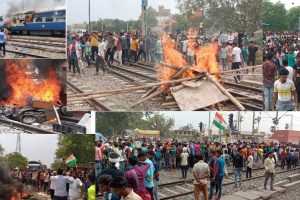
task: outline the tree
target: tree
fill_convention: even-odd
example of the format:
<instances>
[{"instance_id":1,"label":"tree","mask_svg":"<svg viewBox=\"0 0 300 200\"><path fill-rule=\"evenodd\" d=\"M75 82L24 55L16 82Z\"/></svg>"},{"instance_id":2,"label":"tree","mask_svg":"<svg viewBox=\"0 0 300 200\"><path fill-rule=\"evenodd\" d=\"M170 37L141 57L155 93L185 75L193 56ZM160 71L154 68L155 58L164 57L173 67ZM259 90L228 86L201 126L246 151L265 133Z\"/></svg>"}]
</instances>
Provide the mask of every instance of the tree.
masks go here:
<instances>
[{"instance_id":1,"label":"tree","mask_svg":"<svg viewBox=\"0 0 300 200\"><path fill-rule=\"evenodd\" d=\"M17 168L17 167L22 169L27 167L28 165L28 159L20 154L16 152L8 154L5 157L5 162L9 168Z\"/></svg>"},{"instance_id":2,"label":"tree","mask_svg":"<svg viewBox=\"0 0 300 200\"><path fill-rule=\"evenodd\" d=\"M189 16L194 15L194 13L202 12L201 17L196 18L205 22L205 27L208 28L224 31L249 32L255 32L261 28L262 8L262 0L205 0L178 0L178 6L180 10L184 15Z\"/></svg>"},{"instance_id":3,"label":"tree","mask_svg":"<svg viewBox=\"0 0 300 200\"><path fill-rule=\"evenodd\" d=\"M130 128L132 129L144 127L146 126L137 126L144 122L143 117L144 117L144 113L140 112L107 112L105 113L97 113L96 116L96 131L101 133L105 136L117 136L115 135L121 136L123 135L125 130Z\"/></svg>"},{"instance_id":4,"label":"tree","mask_svg":"<svg viewBox=\"0 0 300 200\"><path fill-rule=\"evenodd\" d=\"M299 26L300 10L300 6L296 6L298 7L294 7L290 9L287 13L288 24L289 30L299 30Z\"/></svg>"},{"instance_id":5,"label":"tree","mask_svg":"<svg viewBox=\"0 0 300 200\"><path fill-rule=\"evenodd\" d=\"M288 26L287 21L288 20L286 16L287 15L287 11L284 4L279 2L275 3L273 3L268 0L264 0L263 3L263 22L268 25L267 26L263 28L266 30L279 31L283 30L287 30Z\"/></svg>"},{"instance_id":6,"label":"tree","mask_svg":"<svg viewBox=\"0 0 300 200\"><path fill-rule=\"evenodd\" d=\"M94 142L95 140L94 135L59 135L58 140L58 145L57 149L55 153L55 160L53 164L50 166L54 169L61 168L65 168L66 166L64 162L65 158L72 154L76 157L77 161L77 164L89 164L90 162L94 162L95 151L94 148Z\"/></svg>"},{"instance_id":7,"label":"tree","mask_svg":"<svg viewBox=\"0 0 300 200\"><path fill-rule=\"evenodd\" d=\"M155 114L149 118L147 119L149 123L150 129L153 130L159 130L161 134L161 136L165 136L169 134L171 129L174 125L174 121L175 122L173 118L170 118L166 117L162 114L157 113Z\"/></svg>"}]
</instances>

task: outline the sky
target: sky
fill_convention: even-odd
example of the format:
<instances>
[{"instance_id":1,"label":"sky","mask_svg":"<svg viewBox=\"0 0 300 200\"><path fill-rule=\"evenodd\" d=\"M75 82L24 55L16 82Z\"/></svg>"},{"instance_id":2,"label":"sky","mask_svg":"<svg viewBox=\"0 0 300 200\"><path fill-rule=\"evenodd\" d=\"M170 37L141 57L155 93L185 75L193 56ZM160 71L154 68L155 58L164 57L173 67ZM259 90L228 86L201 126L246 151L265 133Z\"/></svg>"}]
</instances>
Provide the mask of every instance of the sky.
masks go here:
<instances>
[{"instance_id":1,"label":"sky","mask_svg":"<svg viewBox=\"0 0 300 200\"><path fill-rule=\"evenodd\" d=\"M177 129L186 125L191 122L192 126L198 130L199 122L203 122L208 129L209 112L159 112L169 117L173 117L175 120L175 124L174 129ZM300 130L300 112L288 112L290 113L283 112L279 112L277 117L281 117L279 124L278 129L285 129L285 123L289 123L290 125L291 117L286 115L293 115L293 130ZM276 116L276 112L255 112L255 117L259 116L262 118L260 124L259 131L264 131L262 132L270 133L270 126L273 125L272 118ZM241 125L241 131L252 131L252 127L253 111L248 111L246 112L240 112L244 119ZM228 114L233 113L234 115L234 120L238 119L237 118L237 112L224 112L220 112L227 123L228 121ZM211 112L211 124L215 116L215 112ZM216 127L212 129L217 130ZM257 126L255 124L255 129Z\"/></svg>"},{"instance_id":2,"label":"sky","mask_svg":"<svg viewBox=\"0 0 300 200\"><path fill-rule=\"evenodd\" d=\"M100 18L120 19L125 20L137 20L141 13L141 4L142 0L91 0L91 20L97 20ZM68 14L68 24L81 23L79 22L88 21L88 0L68 0L67 7L68 11L67 16ZM159 5L164 5L166 9L171 9L171 13L177 13L179 12L176 6L176 0L148 0L148 5L151 6L157 10Z\"/></svg>"},{"instance_id":3,"label":"sky","mask_svg":"<svg viewBox=\"0 0 300 200\"><path fill-rule=\"evenodd\" d=\"M21 152L23 156L27 157L29 161L37 161L41 160L42 163L47 165L47 167L51 167L49 166L53 163L55 156L55 152L57 148L58 136L59 135L55 135L33 134L21 134ZM0 144L5 150L5 154L11 153L15 151L16 147L17 135L15 134L0 134Z\"/></svg>"},{"instance_id":4,"label":"sky","mask_svg":"<svg viewBox=\"0 0 300 200\"><path fill-rule=\"evenodd\" d=\"M274 3L279 2L283 3L283 5L284 3L287 10L288 10L293 7L298 6L300 6L300 1L298 0L269 0Z\"/></svg>"}]
</instances>

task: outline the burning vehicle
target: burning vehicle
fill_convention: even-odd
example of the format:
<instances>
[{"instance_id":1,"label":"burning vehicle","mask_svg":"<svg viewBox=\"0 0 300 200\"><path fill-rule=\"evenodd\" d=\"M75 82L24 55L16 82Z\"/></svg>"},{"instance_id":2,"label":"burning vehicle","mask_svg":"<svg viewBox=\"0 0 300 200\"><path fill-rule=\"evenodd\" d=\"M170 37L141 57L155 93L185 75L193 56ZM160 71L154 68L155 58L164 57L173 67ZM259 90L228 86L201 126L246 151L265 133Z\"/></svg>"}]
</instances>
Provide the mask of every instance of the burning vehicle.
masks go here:
<instances>
[{"instance_id":1,"label":"burning vehicle","mask_svg":"<svg viewBox=\"0 0 300 200\"><path fill-rule=\"evenodd\" d=\"M77 125L81 118L73 119L73 113L68 111L65 105L66 100L65 85L65 75L63 71L63 66L64 60L44 60L40 61L36 60L5 60L0 62L0 117L17 121L29 125L36 124L44 124L53 125L54 131L65 133L86 133L86 129L81 125Z\"/></svg>"}]
</instances>

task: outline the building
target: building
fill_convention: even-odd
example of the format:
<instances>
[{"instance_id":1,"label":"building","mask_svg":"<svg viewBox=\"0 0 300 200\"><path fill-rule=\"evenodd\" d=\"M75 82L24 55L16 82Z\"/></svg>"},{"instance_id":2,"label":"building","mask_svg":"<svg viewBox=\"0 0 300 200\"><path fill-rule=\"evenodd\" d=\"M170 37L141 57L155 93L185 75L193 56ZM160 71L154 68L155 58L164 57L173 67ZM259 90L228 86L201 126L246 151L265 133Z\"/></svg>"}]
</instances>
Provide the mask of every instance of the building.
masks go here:
<instances>
[{"instance_id":1,"label":"building","mask_svg":"<svg viewBox=\"0 0 300 200\"><path fill-rule=\"evenodd\" d=\"M272 135L271 139L276 139L281 143L292 143L296 144L300 143L300 131L286 130L275 130L273 135Z\"/></svg>"},{"instance_id":2,"label":"building","mask_svg":"<svg viewBox=\"0 0 300 200\"><path fill-rule=\"evenodd\" d=\"M177 136L179 138L193 138L191 137L195 136L196 130L173 130L172 133L172 135Z\"/></svg>"},{"instance_id":3,"label":"building","mask_svg":"<svg viewBox=\"0 0 300 200\"><path fill-rule=\"evenodd\" d=\"M135 129L134 132L135 137L138 138L160 138L160 131L158 130L143 130Z\"/></svg>"},{"instance_id":4,"label":"building","mask_svg":"<svg viewBox=\"0 0 300 200\"><path fill-rule=\"evenodd\" d=\"M169 9L165 9L165 7L161 5L160 5L158 10L158 14L157 18L158 22L158 25L162 27L165 27L166 23L170 20L172 16L171 14L171 10Z\"/></svg>"}]
</instances>

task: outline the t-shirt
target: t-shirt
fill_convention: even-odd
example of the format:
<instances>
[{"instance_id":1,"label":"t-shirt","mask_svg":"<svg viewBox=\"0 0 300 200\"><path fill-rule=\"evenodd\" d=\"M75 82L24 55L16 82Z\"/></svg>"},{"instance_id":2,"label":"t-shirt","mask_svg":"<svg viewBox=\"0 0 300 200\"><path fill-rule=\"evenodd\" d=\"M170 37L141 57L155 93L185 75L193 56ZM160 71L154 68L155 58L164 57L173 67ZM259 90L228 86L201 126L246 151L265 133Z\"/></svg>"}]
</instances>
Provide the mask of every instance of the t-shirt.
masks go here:
<instances>
[{"instance_id":1,"label":"t-shirt","mask_svg":"<svg viewBox=\"0 0 300 200\"><path fill-rule=\"evenodd\" d=\"M223 59L227 58L228 50L228 48L227 47L223 48L223 46L220 50L220 58L224 58Z\"/></svg>"},{"instance_id":2,"label":"t-shirt","mask_svg":"<svg viewBox=\"0 0 300 200\"><path fill-rule=\"evenodd\" d=\"M254 156L250 155L247 160L248 162L247 166L250 168L253 168L253 157Z\"/></svg>"},{"instance_id":3,"label":"t-shirt","mask_svg":"<svg viewBox=\"0 0 300 200\"><path fill-rule=\"evenodd\" d=\"M105 200L119 200L119 199L116 195L115 193L110 192L106 192L105 195Z\"/></svg>"},{"instance_id":4,"label":"t-shirt","mask_svg":"<svg viewBox=\"0 0 300 200\"><path fill-rule=\"evenodd\" d=\"M286 57L288 61L288 66L294 66L295 64L296 55L294 54L287 54Z\"/></svg>"},{"instance_id":5,"label":"t-shirt","mask_svg":"<svg viewBox=\"0 0 300 200\"><path fill-rule=\"evenodd\" d=\"M181 157L182 161L181 159L181 165L183 166L187 166L188 164L188 153L181 153Z\"/></svg>"},{"instance_id":6,"label":"t-shirt","mask_svg":"<svg viewBox=\"0 0 300 200\"><path fill-rule=\"evenodd\" d=\"M54 187L54 195L60 197L64 197L68 196L67 187L67 183L69 183L69 179L66 177L62 175L57 175L59 176L55 176L52 181L53 181Z\"/></svg>"},{"instance_id":7,"label":"t-shirt","mask_svg":"<svg viewBox=\"0 0 300 200\"><path fill-rule=\"evenodd\" d=\"M263 84L266 86L273 86L275 81L275 77L277 73L277 70L275 64L271 62L268 60L263 63Z\"/></svg>"},{"instance_id":8,"label":"t-shirt","mask_svg":"<svg viewBox=\"0 0 300 200\"><path fill-rule=\"evenodd\" d=\"M99 44L98 39L96 36L91 36L91 41L90 42L91 46L98 46L98 42Z\"/></svg>"},{"instance_id":9,"label":"t-shirt","mask_svg":"<svg viewBox=\"0 0 300 200\"><path fill-rule=\"evenodd\" d=\"M288 66L284 68L286 68L289 72L288 77L289 80L293 81L294 69L292 67Z\"/></svg>"},{"instance_id":10,"label":"t-shirt","mask_svg":"<svg viewBox=\"0 0 300 200\"><path fill-rule=\"evenodd\" d=\"M182 43L182 50L183 52L187 52L188 45L188 41L187 40L183 40Z\"/></svg>"},{"instance_id":11,"label":"t-shirt","mask_svg":"<svg viewBox=\"0 0 300 200\"><path fill-rule=\"evenodd\" d=\"M176 147L172 146L174 147L170 147L169 149L169 153L171 158L176 158Z\"/></svg>"},{"instance_id":12,"label":"t-shirt","mask_svg":"<svg viewBox=\"0 0 300 200\"><path fill-rule=\"evenodd\" d=\"M224 176L224 172L225 160L221 157L217 159L216 164L218 167L219 165L219 171L217 172L217 176Z\"/></svg>"},{"instance_id":13,"label":"t-shirt","mask_svg":"<svg viewBox=\"0 0 300 200\"><path fill-rule=\"evenodd\" d=\"M138 40L132 40L130 48L130 50L135 51L137 51L138 45Z\"/></svg>"},{"instance_id":14,"label":"t-shirt","mask_svg":"<svg viewBox=\"0 0 300 200\"><path fill-rule=\"evenodd\" d=\"M252 59L256 57L256 52L258 51L258 47L257 46L253 46L248 48L249 54L249 58Z\"/></svg>"},{"instance_id":15,"label":"t-shirt","mask_svg":"<svg viewBox=\"0 0 300 200\"><path fill-rule=\"evenodd\" d=\"M296 90L296 88L293 81L287 79L285 83L283 83L279 80L275 81L274 86L274 92L278 92L278 100L281 101L291 101L291 96L292 92Z\"/></svg>"},{"instance_id":16,"label":"t-shirt","mask_svg":"<svg viewBox=\"0 0 300 200\"><path fill-rule=\"evenodd\" d=\"M156 41L157 54L163 54L163 50L161 41L159 40Z\"/></svg>"},{"instance_id":17,"label":"t-shirt","mask_svg":"<svg viewBox=\"0 0 300 200\"><path fill-rule=\"evenodd\" d=\"M96 200L96 190L95 185L91 185L88 189L88 200Z\"/></svg>"},{"instance_id":18,"label":"t-shirt","mask_svg":"<svg viewBox=\"0 0 300 200\"><path fill-rule=\"evenodd\" d=\"M234 63L241 62L241 49L238 47L234 47L232 51L232 55L234 55L234 60L233 61Z\"/></svg>"},{"instance_id":19,"label":"t-shirt","mask_svg":"<svg viewBox=\"0 0 300 200\"><path fill-rule=\"evenodd\" d=\"M199 175L200 176L204 176L208 171L209 173L209 167L207 163L206 163L202 160L199 161L199 162L194 165L193 170L194 173L198 173ZM207 184L207 178L203 179L200 179L200 183L202 183L203 184ZM194 184L199 184L199 182L196 181L196 179L194 179Z\"/></svg>"}]
</instances>

